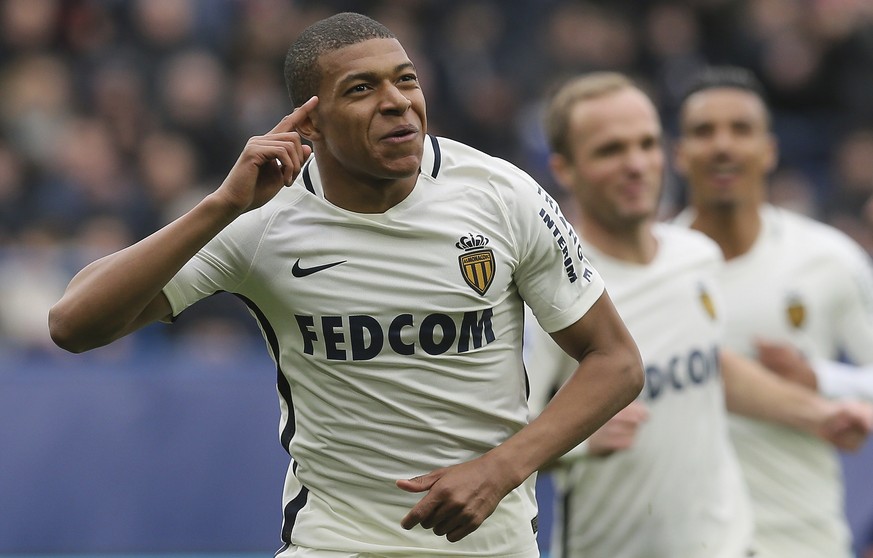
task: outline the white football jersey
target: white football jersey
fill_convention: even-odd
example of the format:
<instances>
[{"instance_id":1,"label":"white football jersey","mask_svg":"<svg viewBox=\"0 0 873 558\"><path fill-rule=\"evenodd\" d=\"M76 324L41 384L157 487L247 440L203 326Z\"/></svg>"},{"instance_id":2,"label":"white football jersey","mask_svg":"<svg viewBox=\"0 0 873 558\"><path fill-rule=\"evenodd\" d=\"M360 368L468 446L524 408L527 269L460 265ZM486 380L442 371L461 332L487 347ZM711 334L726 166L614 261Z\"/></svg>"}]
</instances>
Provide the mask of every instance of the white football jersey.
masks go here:
<instances>
[{"instance_id":1,"label":"white football jersey","mask_svg":"<svg viewBox=\"0 0 873 558\"><path fill-rule=\"evenodd\" d=\"M607 556L614 558L674 557L693 558L742 558L750 548L752 521L748 497L729 438L718 352L723 331L722 308L716 285L716 274L722 260L718 246L703 235L659 223L652 229L658 241L658 254L648 266L613 259L587 244L586 253L602 276L614 304L638 345L646 370L646 384L638 399L649 408L649 418L641 427L632 448L605 456L586 455L561 462L557 476L559 504L552 548L557 557ZM536 328L529 328L527 366L531 381L531 406L534 411L542 408L552 392L564 382L575 365L546 334Z\"/></svg>"},{"instance_id":2,"label":"white football jersey","mask_svg":"<svg viewBox=\"0 0 873 558\"><path fill-rule=\"evenodd\" d=\"M556 202L527 175L508 163L449 140L427 136L420 177L409 197L382 214L359 214L342 209L325 200L317 165L312 157L292 187L284 189L264 207L241 216L198 253L164 289L175 315L197 300L221 290L239 294L257 318L277 365L282 443L292 457L285 483L283 541L304 547L387 556L537 556L534 477L510 493L476 532L453 544L421 527L404 531L399 522L424 495L406 493L395 486L396 479L407 479L476 458L509 438L527 423L527 380L521 357L524 300L532 307L547 330L563 329L581 318L603 292L602 280L583 256L576 235L562 225Z\"/></svg>"},{"instance_id":3,"label":"white football jersey","mask_svg":"<svg viewBox=\"0 0 873 558\"><path fill-rule=\"evenodd\" d=\"M583 456L561 462L557 475L559 500L553 550L561 558L603 557L616 558L739 558L747 555L751 541L752 520L749 500L729 437L718 353L723 333L722 305L715 281L722 259L718 246L704 235L659 223L652 229L658 241L657 255L650 264L640 265L611 258L587 244L585 251L606 282L608 292L639 347L646 371L646 384L638 399L648 407L651 416L640 428L633 448L606 456ZM547 334L530 327L526 362L531 381L531 408L537 412L576 367Z\"/></svg>"},{"instance_id":4,"label":"white football jersey","mask_svg":"<svg viewBox=\"0 0 873 558\"><path fill-rule=\"evenodd\" d=\"M754 340L758 338L794 344L811 359L835 359L843 352L862 365L873 362L873 278L866 253L845 235L833 228L786 210L764 205L761 212L764 227L750 252L726 262L721 281L728 311L726 346L755 357ZM811 435L770 423L732 415L731 431L753 500L756 523L756 548L762 558L848 558L852 556L850 533L844 513L842 473L836 451L830 445ZM689 224L693 219L692 211L679 216L678 222Z\"/></svg>"}]
</instances>

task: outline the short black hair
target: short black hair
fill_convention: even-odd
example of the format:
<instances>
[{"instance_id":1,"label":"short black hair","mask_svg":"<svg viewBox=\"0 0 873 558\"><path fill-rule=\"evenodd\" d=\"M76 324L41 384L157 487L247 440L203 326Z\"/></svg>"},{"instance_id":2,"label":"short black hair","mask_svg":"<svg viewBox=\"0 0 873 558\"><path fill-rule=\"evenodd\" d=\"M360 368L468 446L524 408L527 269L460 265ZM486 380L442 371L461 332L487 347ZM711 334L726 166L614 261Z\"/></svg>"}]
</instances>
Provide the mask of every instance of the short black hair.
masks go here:
<instances>
[{"instance_id":1,"label":"short black hair","mask_svg":"<svg viewBox=\"0 0 873 558\"><path fill-rule=\"evenodd\" d=\"M600 71L575 77L563 84L552 96L547 106L544 121L544 127L550 150L572 160L572 153L570 137L570 120L574 109L579 103L603 97L628 88L637 88L636 84L628 77L621 73L608 71Z\"/></svg>"},{"instance_id":2,"label":"short black hair","mask_svg":"<svg viewBox=\"0 0 873 558\"><path fill-rule=\"evenodd\" d=\"M290 47L285 58L284 73L289 96L294 107L299 106L316 94L320 84L321 72L318 66L318 60L325 53L371 39L395 39L396 37L387 27L367 16L352 12L343 12L321 20L307 27L299 36Z\"/></svg>"},{"instance_id":3,"label":"short black hair","mask_svg":"<svg viewBox=\"0 0 873 558\"><path fill-rule=\"evenodd\" d=\"M679 98L681 108L691 96L701 91L719 88L730 88L742 90L757 96L763 104L768 120L771 120L765 88L761 82L751 70L738 66L725 65L721 66L707 66L695 74L686 84Z\"/></svg>"}]
</instances>

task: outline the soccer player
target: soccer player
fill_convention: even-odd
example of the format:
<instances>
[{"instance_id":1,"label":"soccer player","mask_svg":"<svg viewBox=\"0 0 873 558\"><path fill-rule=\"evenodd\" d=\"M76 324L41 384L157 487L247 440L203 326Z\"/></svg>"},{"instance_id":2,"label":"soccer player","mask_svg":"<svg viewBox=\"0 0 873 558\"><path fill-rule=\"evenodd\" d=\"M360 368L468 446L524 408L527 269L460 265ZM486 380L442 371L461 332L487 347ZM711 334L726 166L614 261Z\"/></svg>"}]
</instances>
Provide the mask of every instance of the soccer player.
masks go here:
<instances>
[{"instance_id":1,"label":"soccer player","mask_svg":"<svg viewBox=\"0 0 873 558\"><path fill-rule=\"evenodd\" d=\"M549 163L558 182L572 195L561 220L567 230L578 230L590 258L604 278L618 310L638 344L646 368L647 384L641 396L561 460L556 476L558 493L553 552L561 558L605 557L616 558L741 558L752 549L752 521L749 499L728 434L725 399L730 410L801 429L844 447L857 447L872 425L871 408L849 403L830 402L797 385L772 375L753 361L721 350L725 309L716 283L722 260L717 244L699 233L656 221L665 161L660 120L651 100L624 75L604 71L569 80L551 99L546 113L546 131L552 152ZM543 331L530 327L526 362L531 379L531 410L542 408L575 367Z\"/></svg>"},{"instance_id":2,"label":"soccer player","mask_svg":"<svg viewBox=\"0 0 873 558\"><path fill-rule=\"evenodd\" d=\"M381 24L360 14L342 13L312 24L290 46L284 70L294 110L266 135L251 138L223 183L187 214L133 246L95 262L77 274L49 316L53 340L75 353L105 344L153 321L170 321L190 305L220 290L238 294L256 317L278 369L281 441L292 457L285 481L281 557L446 556L538 557L534 472L580 442L638 395L644 382L639 352L572 231L561 227L556 204L529 176L508 163L447 139L428 135L425 101L414 66L393 34ZM577 372L538 419L528 423L525 373L521 356L524 302L577 364Z\"/></svg>"},{"instance_id":3,"label":"soccer player","mask_svg":"<svg viewBox=\"0 0 873 558\"><path fill-rule=\"evenodd\" d=\"M843 353L861 365L873 363L873 277L867 256L857 244L832 227L766 203L767 177L777 164L778 147L771 130L771 117L758 81L750 71L734 67L717 67L704 70L689 88L680 107L676 167L688 183L690 206L677 220L714 238L727 260L721 281L727 307L726 346L753 357L760 341L791 344L812 360L835 359ZM844 513L842 474L835 449L814 436L739 416L731 421L731 432L753 500L756 523L756 545L762 558L782 557L803 558L847 558L852 555L850 533Z\"/></svg>"}]
</instances>

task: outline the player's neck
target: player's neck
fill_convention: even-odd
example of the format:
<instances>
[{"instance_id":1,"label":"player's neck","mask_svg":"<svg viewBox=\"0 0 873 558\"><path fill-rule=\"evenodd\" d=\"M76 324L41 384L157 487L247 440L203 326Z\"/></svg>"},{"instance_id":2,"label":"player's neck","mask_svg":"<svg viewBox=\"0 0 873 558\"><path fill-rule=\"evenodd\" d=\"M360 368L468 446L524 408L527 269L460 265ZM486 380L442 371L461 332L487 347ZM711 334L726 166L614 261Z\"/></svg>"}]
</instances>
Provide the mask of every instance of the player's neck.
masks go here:
<instances>
[{"instance_id":1,"label":"player's neck","mask_svg":"<svg viewBox=\"0 0 873 558\"><path fill-rule=\"evenodd\" d=\"M656 257L658 246L657 240L652 231L653 221L649 219L636 223L631 226L607 226L592 219L581 219L577 225L585 241L602 253L616 259L631 263L643 265L649 264Z\"/></svg>"},{"instance_id":2,"label":"player's neck","mask_svg":"<svg viewBox=\"0 0 873 558\"><path fill-rule=\"evenodd\" d=\"M404 200L413 190L418 178L418 173L407 177L381 179L361 174L356 174L348 172L336 165L319 165L322 186L325 198L334 205L343 209L357 213L375 214L384 213Z\"/></svg>"},{"instance_id":3,"label":"player's neck","mask_svg":"<svg viewBox=\"0 0 873 558\"><path fill-rule=\"evenodd\" d=\"M726 207L714 206L696 208L697 214L691 227L702 232L714 240L720 246L726 261L743 255L751 249L760 234L762 224L759 206L750 204Z\"/></svg>"}]
</instances>

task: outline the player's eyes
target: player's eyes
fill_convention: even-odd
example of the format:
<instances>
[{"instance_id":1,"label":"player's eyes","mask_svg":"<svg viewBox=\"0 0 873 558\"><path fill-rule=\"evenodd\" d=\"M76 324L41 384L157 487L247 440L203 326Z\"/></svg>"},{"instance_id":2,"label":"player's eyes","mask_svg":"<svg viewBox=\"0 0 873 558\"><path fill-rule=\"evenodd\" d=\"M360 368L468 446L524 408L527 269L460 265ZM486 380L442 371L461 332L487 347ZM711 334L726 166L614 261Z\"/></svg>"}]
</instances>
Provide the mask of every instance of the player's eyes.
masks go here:
<instances>
[{"instance_id":1,"label":"player's eyes","mask_svg":"<svg viewBox=\"0 0 873 558\"><path fill-rule=\"evenodd\" d=\"M367 91L368 87L366 84L360 83L362 84L357 84L351 87L347 90L347 93L359 93Z\"/></svg>"}]
</instances>

